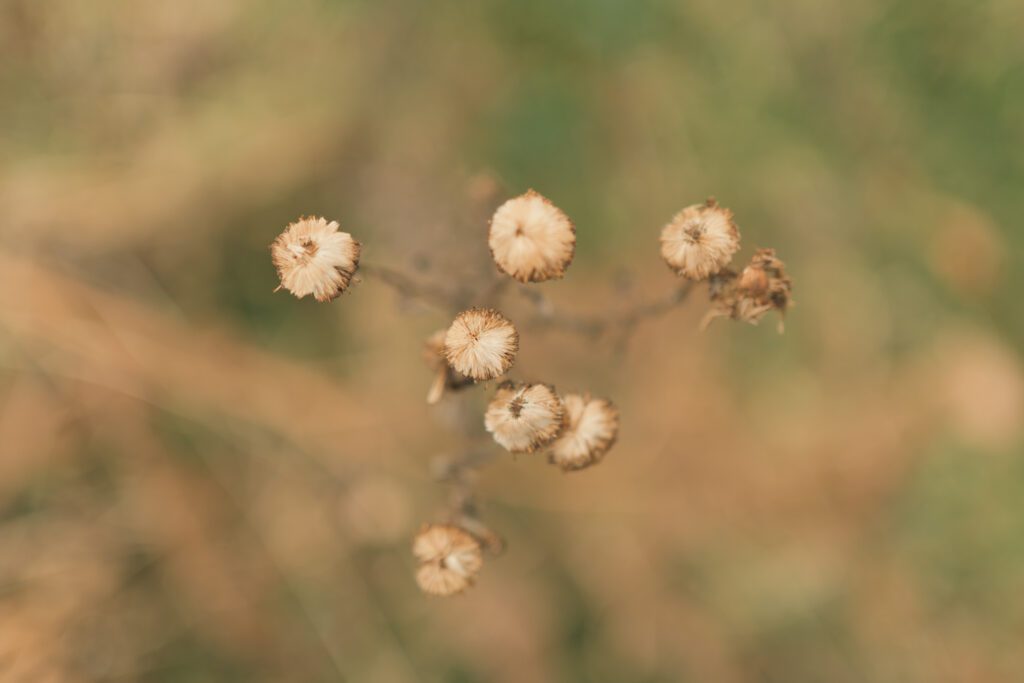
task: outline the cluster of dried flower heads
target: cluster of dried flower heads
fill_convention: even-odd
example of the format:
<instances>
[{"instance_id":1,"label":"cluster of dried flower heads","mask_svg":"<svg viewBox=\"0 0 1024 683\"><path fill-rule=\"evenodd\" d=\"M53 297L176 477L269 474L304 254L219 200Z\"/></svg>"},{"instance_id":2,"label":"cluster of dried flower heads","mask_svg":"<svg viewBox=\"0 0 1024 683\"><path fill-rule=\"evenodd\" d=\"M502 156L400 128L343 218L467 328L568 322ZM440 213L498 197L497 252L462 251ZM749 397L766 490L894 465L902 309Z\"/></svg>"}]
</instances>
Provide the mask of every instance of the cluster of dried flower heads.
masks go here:
<instances>
[{"instance_id":1,"label":"cluster of dried flower heads","mask_svg":"<svg viewBox=\"0 0 1024 683\"><path fill-rule=\"evenodd\" d=\"M702 324L705 328L714 318L725 317L755 324L769 311L776 310L782 317L792 303L790 296L791 282L785 272L784 264L776 257L773 249L758 249L749 265L738 275L727 267L740 246L740 235L731 211L718 205L712 197L704 203L683 208L663 229L661 236L661 253L664 260L677 274L692 280L708 280L712 307Z\"/></svg>"},{"instance_id":2,"label":"cluster of dried flower heads","mask_svg":"<svg viewBox=\"0 0 1024 683\"><path fill-rule=\"evenodd\" d=\"M740 235L731 211L711 200L682 209L661 231L661 256L673 271L687 281L707 281L711 307L701 326L720 316L755 324L772 309L783 315L791 304L791 282L773 249L758 249L749 264L737 273L728 267L740 247ZM498 446L512 453L546 453L550 463L569 473L600 463L619 438L619 411L611 401L584 393L559 393L547 383L504 381L496 385L482 422ZM497 270L520 283L538 283L563 277L574 256L577 230L567 215L546 198L531 190L498 206L489 224L488 243ZM506 376L515 363L521 338L513 322L492 307L475 307L459 311L447 328L436 332L425 341L423 358L435 375L426 399L431 405L440 402L447 393ZM301 299L311 293L318 302L331 301L349 288L359 267L360 245L334 221L311 217L292 222L270 246L282 287ZM455 595L470 587L483 564L483 551L501 546L494 535L471 513L475 507L463 502L447 523L426 524L414 538L412 553L417 562L416 581L425 594ZM626 318L631 321L667 310L665 305L648 305ZM669 305L682 301L683 296L674 296ZM602 330L606 325L600 321L591 326Z\"/></svg>"}]
</instances>

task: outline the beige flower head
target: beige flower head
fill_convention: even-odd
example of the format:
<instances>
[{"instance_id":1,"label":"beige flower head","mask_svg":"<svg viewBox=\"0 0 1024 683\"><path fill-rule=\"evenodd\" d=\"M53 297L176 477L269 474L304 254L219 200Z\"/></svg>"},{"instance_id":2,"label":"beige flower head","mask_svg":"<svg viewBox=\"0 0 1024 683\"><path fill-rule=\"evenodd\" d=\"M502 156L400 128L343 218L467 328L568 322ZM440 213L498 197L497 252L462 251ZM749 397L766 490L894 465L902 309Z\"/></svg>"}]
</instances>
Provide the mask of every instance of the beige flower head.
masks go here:
<instances>
[{"instance_id":1,"label":"beige flower head","mask_svg":"<svg viewBox=\"0 0 1024 683\"><path fill-rule=\"evenodd\" d=\"M676 273L694 280L702 280L718 272L728 264L740 246L740 236L731 211L717 205L713 198L709 198L706 203L687 207L674 216L671 222L663 228L661 236L661 253L663 258Z\"/></svg>"},{"instance_id":2,"label":"beige flower head","mask_svg":"<svg viewBox=\"0 0 1024 683\"><path fill-rule=\"evenodd\" d=\"M278 236L270 246L273 263L277 269L281 282L279 289L283 287L300 299L311 293L318 302L330 301L347 289L358 266L361 246L347 233L339 231L339 226L337 222L315 217L304 217L289 225L282 234Z\"/></svg>"},{"instance_id":3,"label":"beige flower head","mask_svg":"<svg viewBox=\"0 0 1024 683\"><path fill-rule=\"evenodd\" d=\"M439 596L447 596L457 594L471 586L483 563L481 545L474 537L459 527L452 525L424 525L414 539L412 551L419 564L416 574L417 585L427 594Z\"/></svg>"},{"instance_id":4,"label":"beige flower head","mask_svg":"<svg viewBox=\"0 0 1024 683\"><path fill-rule=\"evenodd\" d=\"M766 313L775 309L782 317L792 304L791 294L792 282L786 273L784 263L776 257L774 249L764 248L757 250L750 263L739 275L727 268L709 279L709 289L712 306L701 325L705 327L716 318L726 317L756 325ZM783 331L783 322L780 318L779 331Z\"/></svg>"},{"instance_id":5,"label":"beige flower head","mask_svg":"<svg viewBox=\"0 0 1024 683\"><path fill-rule=\"evenodd\" d=\"M548 445L562 432L565 410L562 402L552 388L543 384L515 384L507 381L499 387L485 414L485 427L493 436L496 442L511 452L533 452Z\"/></svg>"},{"instance_id":6,"label":"beige flower head","mask_svg":"<svg viewBox=\"0 0 1024 683\"><path fill-rule=\"evenodd\" d=\"M568 394L561 397L565 410L565 428L561 435L550 446L549 461L567 471L582 469L599 462L614 444L618 436L619 422L619 412L612 402L602 399L593 399L587 394Z\"/></svg>"},{"instance_id":7,"label":"beige flower head","mask_svg":"<svg viewBox=\"0 0 1024 683\"><path fill-rule=\"evenodd\" d=\"M539 193L531 191L507 201L498 208L491 219L488 242L494 260L500 270L520 282L539 282L562 277L573 259L576 239L574 226L566 214Z\"/></svg>"},{"instance_id":8,"label":"beige flower head","mask_svg":"<svg viewBox=\"0 0 1024 683\"><path fill-rule=\"evenodd\" d=\"M491 309L474 308L459 313L447 331L444 340L445 357L450 366L457 372L478 381L493 379L504 374L513 364L518 348L518 334L512 323L499 313Z\"/></svg>"}]
</instances>

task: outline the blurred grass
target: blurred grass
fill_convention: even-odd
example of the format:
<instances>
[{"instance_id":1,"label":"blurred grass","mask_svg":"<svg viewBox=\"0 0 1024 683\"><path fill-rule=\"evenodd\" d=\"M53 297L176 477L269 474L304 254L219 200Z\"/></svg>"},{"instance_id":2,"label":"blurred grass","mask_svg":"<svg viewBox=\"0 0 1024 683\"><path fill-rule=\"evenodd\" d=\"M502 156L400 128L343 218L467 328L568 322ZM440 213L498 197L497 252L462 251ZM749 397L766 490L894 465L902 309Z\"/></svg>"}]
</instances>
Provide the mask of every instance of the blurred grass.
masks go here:
<instances>
[{"instance_id":1,"label":"blurred grass","mask_svg":"<svg viewBox=\"0 0 1024 683\"><path fill-rule=\"evenodd\" d=\"M1010 0L911 2L614 1L328 2L2 0L0 4L0 538L0 680L594 681L1020 681L1024 672L1019 640L1024 386L1024 232L1024 9ZM776 246L796 281L786 335L722 323L699 335L700 300L640 330L625 358L558 332L524 334L522 374L612 395L624 409L623 440L600 469L563 478L533 458L499 462L481 478L487 520L509 538L509 553L488 563L474 592L453 602L426 601L413 587L407 537L441 509L443 492L429 482L429 459L460 447L445 409L435 416L421 404L429 373L419 365L420 339L447 321L368 282L327 307L277 294L266 244L298 214L330 215L364 242L366 261L399 266L448 284L472 283L486 267L482 229L497 199L481 190L494 181L500 197L534 187L563 207L578 225L579 253L566 281L544 286L561 307L609 311L672 284L655 251L658 228L678 209L712 194L737 214L747 256L755 246ZM513 320L527 310L510 298Z\"/></svg>"}]
</instances>

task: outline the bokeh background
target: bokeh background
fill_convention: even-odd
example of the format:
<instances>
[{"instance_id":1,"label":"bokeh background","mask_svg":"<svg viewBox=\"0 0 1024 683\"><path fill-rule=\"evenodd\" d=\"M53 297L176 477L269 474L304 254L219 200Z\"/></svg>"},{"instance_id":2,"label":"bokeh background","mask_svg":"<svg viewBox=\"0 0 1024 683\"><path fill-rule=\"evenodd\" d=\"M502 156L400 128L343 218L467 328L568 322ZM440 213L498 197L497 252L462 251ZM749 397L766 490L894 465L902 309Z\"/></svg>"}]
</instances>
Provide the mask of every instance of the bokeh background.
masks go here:
<instances>
[{"instance_id":1,"label":"bokeh background","mask_svg":"<svg viewBox=\"0 0 1024 683\"><path fill-rule=\"evenodd\" d=\"M1024 9L1018 0L500 1L1 0L0 18L0 681L661 681L810 683L1024 681L1024 305ZM483 244L487 216L501 200L532 186L575 218L579 248L566 280L540 286L559 311L614 313L674 286L656 251L658 230L677 209L711 195L736 212L747 259L755 246L776 246L796 282L786 333L724 321L698 332L707 303L700 291L671 315L641 325L625 350L553 328L525 331L516 375L612 396L623 408L622 440L600 467L565 476L536 457L500 458L478 478L484 519L509 542L503 557L488 560L475 589L453 600L427 599L413 585L409 540L421 522L443 517L447 491L432 479L431 464L466 447L455 399L430 410L420 344L446 317L369 279L327 306L278 292L266 245L300 213L330 216L365 243L365 261L403 269L419 281L472 290L490 269ZM514 321L530 315L530 303L511 291L502 304ZM488 388L459 400L478 413Z\"/></svg>"}]
</instances>

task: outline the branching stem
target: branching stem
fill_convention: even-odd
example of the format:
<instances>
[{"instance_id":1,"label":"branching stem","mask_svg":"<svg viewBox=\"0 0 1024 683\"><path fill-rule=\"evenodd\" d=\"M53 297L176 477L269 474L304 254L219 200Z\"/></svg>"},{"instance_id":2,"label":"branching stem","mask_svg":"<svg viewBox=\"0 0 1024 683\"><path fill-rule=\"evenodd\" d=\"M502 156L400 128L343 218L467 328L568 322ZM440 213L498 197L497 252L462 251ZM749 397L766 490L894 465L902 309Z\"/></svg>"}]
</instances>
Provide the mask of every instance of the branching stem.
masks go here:
<instances>
[{"instance_id":1,"label":"branching stem","mask_svg":"<svg viewBox=\"0 0 1024 683\"><path fill-rule=\"evenodd\" d=\"M369 278L373 278L392 289L403 298L421 301L447 313L455 312L458 308L458 295L432 283L419 281L408 275L399 269L377 264L364 264L360 265L359 272Z\"/></svg>"},{"instance_id":2,"label":"branching stem","mask_svg":"<svg viewBox=\"0 0 1024 683\"><path fill-rule=\"evenodd\" d=\"M674 288L665 295L650 301L638 302L624 309L605 315L575 315L562 312L540 291L523 285L517 288L518 293L533 305L534 315L523 327L538 330L561 330L593 339L610 338L616 354L624 353L629 339L643 321L665 315L686 301L693 288L693 283L688 281ZM489 447L470 447L459 456L439 462L434 474L436 478L450 487L450 518L457 524L479 539L490 552L499 553L504 547L503 540L481 521L475 491L476 473L503 454L491 443ZM451 315L470 306L497 306L510 284L510 279L498 276L475 291L457 292L411 277L398 269L386 266L365 264L360 267L361 272L389 287L404 298L423 302Z\"/></svg>"}]
</instances>

